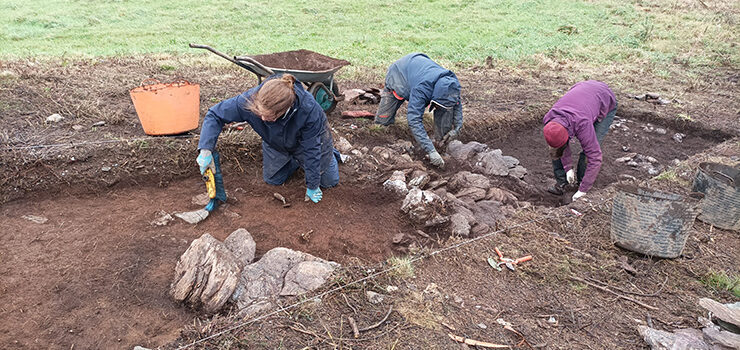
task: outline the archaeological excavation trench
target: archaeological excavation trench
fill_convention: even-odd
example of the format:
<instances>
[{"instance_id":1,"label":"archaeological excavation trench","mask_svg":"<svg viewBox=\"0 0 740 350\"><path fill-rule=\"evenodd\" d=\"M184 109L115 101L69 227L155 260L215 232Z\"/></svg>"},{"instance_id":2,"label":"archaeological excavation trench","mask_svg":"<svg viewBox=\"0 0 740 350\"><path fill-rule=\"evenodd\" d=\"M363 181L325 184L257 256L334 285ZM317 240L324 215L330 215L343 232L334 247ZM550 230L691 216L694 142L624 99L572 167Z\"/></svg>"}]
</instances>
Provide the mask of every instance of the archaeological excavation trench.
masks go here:
<instances>
[{"instance_id":1,"label":"archaeological excavation trench","mask_svg":"<svg viewBox=\"0 0 740 350\"><path fill-rule=\"evenodd\" d=\"M374 264L392 255L404 255L415 246L437 246L453 233L470 237L491 232L498 220L524 206L558 206L566 202L543 192L553 178L539 124L534 123L508 132L476 135L470 130L455 147L470 145L471 140L485 144L464 155L451 156L448 168L437 172L420 159L409 142L379 142L370 135L356 136L343 151L352 157L340 167L342 181L338 187L325 191L324 200L318 204L303 202L304 184L300 171L283 186L273 187L261 182L260 160L242 157L238 173L235 164L227 164L225 179L229 201L199 225L189 225L177 219L158 226L155 222L164 213L197 209L203 205L193 202L205 189L199 177L181 176L165 184L147 183L49 195L39 193L3 205L0 210L4 223L1 303L9 318L0 328L0 340L22 347L33 347L39 344L98 348L163 344L177 337L179 328L193 320L194 312L174 302L168 293L176 261L193 240L207 232L221 242L237 228L246 228L255 240L257 258L276 247L285 247L343 264ZM682 160L721 141L727 136L697 129L663 126L631 116L617 119L605 139L603 167L594 187L598 190L614 182L631 178L646 179L669 169L675 160ZM291 205L286 208L272 196L278 191ZM429 210L412 205L416 203L436 203Z\"/></svg>"}]
</instances>

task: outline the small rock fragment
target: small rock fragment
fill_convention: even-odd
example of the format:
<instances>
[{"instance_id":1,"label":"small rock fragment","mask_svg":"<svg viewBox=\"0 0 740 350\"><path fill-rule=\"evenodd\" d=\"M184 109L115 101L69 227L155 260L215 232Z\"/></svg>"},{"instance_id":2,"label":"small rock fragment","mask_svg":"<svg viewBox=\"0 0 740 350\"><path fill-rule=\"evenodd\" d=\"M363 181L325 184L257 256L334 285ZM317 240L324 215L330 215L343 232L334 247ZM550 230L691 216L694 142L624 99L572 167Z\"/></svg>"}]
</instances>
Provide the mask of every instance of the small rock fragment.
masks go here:
<instances>
[{"instance_id":1,"label":"small rock fragment","mask_svg":"<svg viewBox=\"0 0 740 350\"><path fill-rule=\"evenodd\" d=\"M630 151L630 147L628 146L622 146L622 150L625 152L629 152Z\"/></svg>"},{"instance_id":2,"label":"small rock fragment","mask_svg":"<svg viewBox=\"0 0 740 350\"><path fill-rule=\"evenodd\" d=\"M385 296L381 294L371 291L366 291L366 295L368 299L369 302L373 304L378 304L383 302Z\"/></svg>"},{"instance_id":3,"label":"small rock fragment","mask_svg":"<svg viewBox=\"0 0 740 350\"><path fill-rule=\"evenodd\" d=\"M657 134L665 135L667 132L668 131L664 128L656 128L655 131Z\"/></svg>"},{"instance_id":4,"label":"small rock fragment","mask_svg":"<svg viewBox=\"0 0 740 350\"><path fill-rule=\"evenodd\" d=\"M673 140L679 143L682 143L683 139L686 135L682 133L675 133L672 138L673 138Z\"/></svg>"},{"instance_id":5,"label":"small rock fragment","mask_svg":"<svg viewBox=\"0 0 740 350\"><path fill-rule=\"evenodd\" d=\"M190 224L196 224L202 221L208 217L209 213L207 210L203 209L187 212L176 213L175 216L185 221Z\"/></svg>"},{"instance_id":6,"label":"small rock fragment","mask_svg":"<svg viewBox=\"0 0 740 350\"><path fill-rule=\"evenodd\" d=\"M637 179L637 178L631 175L627 174L620 174L619 177L620 179L627 180L636 181Z\"/></svg>"},{"instance_id":7,"label":"small rock fragment","mask_svg":"<svg viewBox=\"0 0 740 350\"><path fill-rule=\"evenodd\" d=\"M339 137L339 138L334 144L335 148L341 152L339 153L347 154L345 153L350 153L353 149L352 145L349 143L347 139L343 137Z\"/></svg>"},{"instance_id":8,"label":"small rock fragment","mask_svg":"<svg viewBox=\"0 0 740 350\"><path fill-rule=\"evenodd\" d=\"M22 218L28 220L37 224L43 224L47 222L48 220L48 218L42 216L32 215L23 215Z\"/></svg>"},{"instance_id":9,"label":"small rock fragment","mask_svg":"<svg viewBox=\"0 0 740 350\"><path fill-rule=\"evenodd\" d=\"M454 236L464 237L468 237L470 233L471 227L465 215L458 213L454 213L450 218L450 224L451 234Z\"/></svg>"},{"instance_id":10,"label":"small rock fragment","mask_svg":"<svg viewBox=\"0 0 740 350\"><path fill-rule=\"evenodd\" d=\"M103 126L107 123L104 121L99 121L97 122L93 124L92 123L92 127L98 127Z\"/></svg>"},{"instance_id":11,"label":"small rock fragment","mask_svg":"<svg viewBox=\"0 0 740 350\"><path fill-rule=\"evenodd\" d=\"M84 126L80 125L73 125L72 128L74 131L80 131L84 129Z\"/></svg>"},{"instance_id":12,"label":"small rock fragment","mask_svg":"<svg viewBox=\"0 0 740 350\"><path fill-rule=\"evenodd\" d=\"M518 165L513 168L509 169L509 176L519 179L523 179L527 172L526 168L520 165Z\"/></svg>"},{"instance_id":13,"label":"small rock fragment","mask_svg":"<svg viewBox=\"0 0 740 350\"><path fill-rule=\"evenodd\" d=\"M174 220L174 219L170 214L163 210L160 210L160 211L156 213L156 218L151 222L149 223L153 226L165 226L170 222Z\"/></svg>"},{"instance_id":14,"label":"small rock fragment","mask_svg":"<svg viewBox=\"0 0 740 350\"><path fill-rule=\"evenodd\" d=\"M389 293L393 293L397 291L398 291L399 287L390 285L386 287L386 292Z\"/></svg>"},{"instance_id":15,"label":"small rock fragment","mask_svg":"<svg viewBox=\"0 0 740 350\"><path fill-rule=\"evenodd\" d=\"M46 118L46 122L49 123L56 123L61 121L65 119L64 117L59 114L52 114Z\"/></svg>"},{"instance_id":16,"label":"small rock fragment","mask_svg":"<svg viewBox=\"0 0 740 350\"><path fill-rule=\"evenodd\" d=\"M658 99L660 98L660 94L656 93L653 93L649 92L645 94L646 99Z\"/></svg>"},{"instance_id":17,"label":"small rock fragment","mask_svg":"<svg viewBox=\"0 0 740 350\"><path fill-rule=\"evenodd\" d=\"M109 166L103 166L105 167L101 167L101 171L106 172L112 171L110 170L113 169Z\"/></svg>"},{"instance_id":18,"label":"small rock fragment","mask_svg":"<svg viewBox=\"0 0 740 350\"><path fill-rule=\"evenodd\" d=\"M477 324L478 327L482 329L487 329L487 325L484 324L484 323L481 323Z\"/></svg>"},{"instance_id":19,"label":"small rock fragment","mask_svg":"<svg viewBox=\"0 0 740 350\"><path fill-rule=\"evenodd\" d=\"M394 192L400 195L405 195L408 193L408 189L406 185L405 179L406 179L405 175L403 171L398 170L394 171L390 178L383 183L383 187L387 190Z\"/></svg>"}]
</instances>

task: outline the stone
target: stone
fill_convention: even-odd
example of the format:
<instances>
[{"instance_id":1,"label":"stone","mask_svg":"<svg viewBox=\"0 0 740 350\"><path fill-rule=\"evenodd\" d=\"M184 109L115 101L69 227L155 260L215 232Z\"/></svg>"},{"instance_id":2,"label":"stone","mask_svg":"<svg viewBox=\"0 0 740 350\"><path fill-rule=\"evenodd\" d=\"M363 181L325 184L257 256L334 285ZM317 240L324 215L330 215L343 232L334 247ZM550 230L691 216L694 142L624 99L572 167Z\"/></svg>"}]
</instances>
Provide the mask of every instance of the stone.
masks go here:
<instances>
[{"instance_id":1,"label":"stone","mask_svg":"<svg viewBox=\"0 0 740 350\"><path fill-rule=\"evenodd\" d=\"M405 195L409 192L406 183L406 178L404 172L400 170L396 170L398 171L394 171L390 178L383 183L383 187L387 190L396 193L400 195Z\"/></svg>"},{"instance_id":2,"label":"stone","mask_svg":"<svg viewBox=\"0 0 740 350\"><path fill-rule=\"evenodd\" d=\"M256 243L250 233L245 228L239 228L231 233L224 241L225 246L233 253L241 267L243 267L250 263L254 260L256 248Z\"/></svg>"},{"instance_id":3,"label":"stone","mask_svg":"<svg viewBox=\"0 0 740 350\"><path fill-rule=\"evenodd\" d=\"M649 92L645 94L646 99L658 99L660 98L660 94L656 93L653 93Z\"/></svg>"},{"instance_id":4,"label":"stone","mask_svg":"<svg viewBox=\"0 0 740 350\"><path fill-rule=\"evenodd\" d=\"M155 226L165 226L175 219L168 213L163 210L160 210L160 211L156 213L156 217L152 222L151 220L150 225Z\"/></svg>"},{"instance_id":5,"label":"stone","mask_svg":"<svg viewBox=\"0 0 740 350\"><path fill-rule=\"evenodd\" d=\"M456 191L464 189L473 187L482 189L487 190L490 186L490 179L482 174L475 174L468 171L460 171L454 175L450 178L448 186L451 190Z\"/></svg>"},{"instance_id":6,"label":"stone","mask_svg":"<svg viewBox=\"0 0 740 350\"><path fill-rule=\"evenodd\" d=\"M133 350L151 350L151 349L140 346L135 346Z\"/></svg>"},{"instance_id":7,"label":"stone","mask_svg":"<svg viewBox=\"0 0 740 350\"><path fill-rule=\"evenodd\" d=\"M509 168L504 160L500 148L495 150L480 153L476 156L476 160L474 168L477 171L489 176L507 176L509 173Z\"/></svg>"},{"instance_id":8,"label":"stone","mask_svg":"<svg viewBox=\"0 0 740 350\"><path fill-rule=\"evenodd\" d=\"M389 145L389 148L399 153L413 153L414 149L413 144L409 141L403 140L405 141L399 141L393 144Z\"/></svg>"},{"instance_id":9,"label":"stone","mask_svg":"<svg viewBox=\"0 0 740 350\"><path fill-rule=\"evenodd\" d=\"M413 187L417 187L422 188L429 182L430 178L430 176L425 172L421 170L416 170L412 173L411 178L411 180L409 180L408 186Z\"/></svg>"},{"instance_id":10,"label":"stone","mask_svg":"<svg viewBox=\"0 0 740 350\"><path fill-rule=\"evenodd\" d=\"M198 206L203 206L207 205L210 201L210 199L208 193L202 193L200 194L192 197L191 199L191 203Z\"/></svg>"},{"instance_id":11,"label":"stone","mask_svg":"<svg viewBox=\"0 0 740 350\"><path fill-rule=\"evenodd\" d=\"M520 163L518 159L510 156L503 156L502 158L509 168L513 168L518 165Z\"/></svg>"},{"instance_id":12,"label":"stone","mask_svg":"<svg viewBox=\"0 0 740 350\"><path fill-rule=\"evenodd\" d=\"M653 167L648 167L647 170L648 174L652 176L656 176L656 175L660 174L660 170L657 169Z\"/></svg>"},{"instance_id":13,"label":"stone","mask_svg":"<svg viewBox=\"0 0 740 350\"><path fill-rule=\"evenodd\" d=\"M401 210L408 215L411 220L417 223L425 223L431 220L438 220L444 210L444 201L436 194L430 191L423 191L418 188L412 188L406 196L401 206Z\"/></svg>"},{"instance_id":14,"label":"stone","mask_svg":"<svg viewBox=\"0 0 740 350\"><path fill-rule=\"evenodd\" d=\"M202 309L205 313L210 314L217 313L228 300L235 290L239 281L240 268L233 253L222 243L206 233L199 238L194 240L178 261L175 270L175 277L170 290L170 294L177 302L184 302L196 309Z\"/></svg>"},{"instance_id":15,"label":"stone","mask_svg":"<svg viewBox=\"0 0 740 350\"><path fill-rule=\"evenodd\" d=\"M703 308L711 312L714 317L719 319L723 321L734 325L740 329L740 303L728 304L723 304L716 301L712 299L706 298L701 298L699 301L699 305Z\"/></svg>"},{"instance_id":16,"label":"stone","mask_svg":"<svg viewBox=\"0 0 740 350\"><path fill-rule=\"evenodd\" d=\"M109 172L113 169L109 166L103 166L105 167L101 167L101 171L105 172Z\"/></svg>"},{"instance_id":17,"label":"stone","mask_svg":"<svg viewBox=\"0 0 740 350\"><path fill-rule=\"evenodd\" d=\"M316 261L305 261L298 264L286 273L284 285L280 293L281 296L289 296L300 295L318 288L330 277L334 270L333 266L326 262Z\"/></svg>"},{"instance_id":18,"label":"stone","mask_svg":"<svg viewBox=\"0 0 740 350\"><path fill-rule=\"evenodd\" d=\"M488 190L485 199L491 200L503 203L505 205L516 205L517 199L515 195L509 191L499 188L493 187Z\"/></svg>"},{"instance_id":19,"label":"stone","mask_svg":"<svg viewBox=\"0 0 740 350\"><path fill-rule=\"evenodd\" d=\"M454 213L450 218L450 227L452 236L468 237L470 233L471 227L465 215L458 213Z\"/></svg>"},{"instance_id":20,"label":"stone","mask_svg":"<svg viewBox=\"0 0 740 350\"><path fill-rule=\"evenodd\" d=\"M661 105L665 105L673 103L672 102L671 100L662 98L658 98L657 103Z\"/></svg>"},{"instance_id":21,"label":"stone","mask_svg":"<svg viewBox=\"0 0 740 350\"><path fill-rule=\"evenodd\" d=\"M487 325L486 325L483 323L478 323L477 326L482 329L487 329Z\"/></svg>"},{"instance_id":22,"label":"stone","mask_svg":"<svg viewBox=\"0 0 740 350\"><path fill-rule=\"evenodd\" d=\"M631 155L629 155L615 159L615 163L626 163L630 161L635 156Z\"/></svg>"},{"instance_id":23,"label":"stone","mask_svg":"<svg viewBox=\"0 0 740 350\"><path fill-rule=\"evenodd\" d=\"M439 179L441 180L430 181L432 182L427 183L427 189L431 190L435 190L439 188L448 184L448 181L444 179Z\"/></svg>"},{"instance_id":24,"label":"stone","mask_svg":"<svg viewBox=\"0 0 740 350\"><path fill-rule=\"evenodd\" d=\"M32 215L23 215L22 218L35 223L38 224L43 224L47 222L48 222L48 218L42 216Z\"/></svg>"},{"instance_id":25,"label":"stone","mask_svg":"<svg viewBox=\"0 0 740 350\"><path fill-rule=\"evenodd\" d=\"M465 188L459 191L455 196L459 199L463 201L473 202L481 200L485 198L487 194L486 189L475 187L468 187L470 188Z\"/></svg>"},{"instance_id":26,"label":"stone","mask_svg":"<svg viewBox=\"0 0 740 350\"><path fill-rule=\"evenodd\" d=\"M343 137L339 137L339 139L334 143L334 147L341 153L345 154L350 153L353 149L352 145L347 140L347 139Z\"/></svg>"},{"instance_id":27,"label":"stone","mask_svg":"<svg viewBox=\"0 0 740 350\"><path fill-rule=\"evenodd\" d=\"M657 134L665 135L667 132L668 131L664 128L656 128L655 131Z\"/></svg>"},{"instance_id":28,"label":"stone","mask_svg":"<svg viewBox=\"0 0 740 350\"><path fill-rule=\"evenodd\" d=\"M702 332L695 329L681 329L677 330L673 333L654 329L646 326L640 325L638 331L646 343L650 346L652 350L666 350L681 349L704 350L713 349L704 342Z\"/></svg>"},{"instance_id":29,"label":"stone","mask_svg":"<svg viewBox=\"0 0 740 350\"><path fill-rule=\"evenodd\" d=\"M190 224L196 224L204 220L208 217L209 213L206 209L200 209L194 211L184 212L173 214L177 217L181 219Z\"/></svg>"},{"instance_id":30,"label":"stone","mask_svg":"<svg viewBox=\"0 0 740 350\"><path fill-rule=\"evenodd\" d=\"M471 229L471 233L475 236L480 236L486 234L490 232L490 227L486 224L480 223L476 223Z\"/></svg>"},{"instance_id":31,"label":"stone","mask_svg":"<svg viewBox=\"0 0 740 350\"><path fill-rule=\"evenodd\" d=\"M454 159L462 162L472 158L479 153L487 150L488 146L484 144L477 142L473 141L465 144L458 140L454 140L449 143L447 150L447 153Z\"/></svg>"},{"instance_id":32,"label":"stone","mask_svg":"<svg viewBox=\"0 0 740 350\"><path fill-rule=\"evenodd\" d=\"M366 291L366 295L368 299L369 302L373 304L378 304L383 302L385 296L379 293L378 293L371 291Z\"/></svg>"},{"instance_id":33,"label":"stone","mask_svg":"<svg viewBox=\"0 0 740 350\"><path fill-rule=\"evenodd\" d=\"M628 152L630 151L630 147L628 146L622 146L623 153L624 152Z\"/></svg>"},{"instance_id":34,"label":"stone","mask_svg":"<svg viewBox=\"0 0 740 350\"><path fill-rule=\"evenodd\" d=\"M81 125L73 125L72 128L75 131L82 131L85 127Z\"/></svg>"},{"instance_id":35,"label":"stone","mask_svg":"<svg viewBox=\"0 0 740 350\"><path fill-rule=\"evenodd\" d=\"M448 216L436 215L435 216L425 222L424 223L424 227L431 227L440 225L448 223L450 221L450 217ZM415 241L410 244L415 245Z\"/></svg>"},{"instance_id":36,"label":"stone","mask_svg":"<svg viewBox=\"0 0 740 350\"><path fill-rule=\"evenodd\" d=\"M509 176L519 179L523 179L527 173L527 169L520 165L518 165L513 168L509 169Z\"/></svg>"},{"instance_id":37,"label":"stone","mask_svg":"<svg viewBox=\"0 0 740 350\"><path fill-rule=\"evenodd\" d=\"M619 178L623 180L636 181L637 179L637 178L631 175L627 174L621 174L620 173Z\"/></svg>"},{"instance_id":38,"label":"stone","mask_svg":"<svg viewBox=\"0 0 740 350\"><path fill-rule=\"evenodd\" d=\"M393 293L399 290L400 289L396 286L388 285L386 288L386 292L389 293Z\"/></svg>"},{"instance_id":39,"label":"stone","mask_svg":"<svg viewBox=\"0 0 740 350\"><path fill-rule=\"evenodd\" d=\"M64 117L59 114L52 114L46 118L46 122L49 123L56 123L61 121L65 119Z\"/></svg>"},{"instance_id":40,"label":"stone","mask_svg":"<svg viewBox=\"0 0 740 350\"><path fill-rule=\"evenodd\" d=\"M484 200L475 203L470 209L475 217L477 218L478 222L483 223L491 227L495 227L497 221L503 219L503 214L501 210L501 203L496 201Z\"/></svg>"},{"instance_id":41,"label":"stone","mask_svg":"<svg viewBox=\"0 0 740 350\"><path fill-rule=\"evenodd\" d=\"M97 122L93 124L92 123L92 127L100 127L105 125L107 123L104 121L99 121Z\"/></svg>"},{"instance_id":42,"label":"stone","mask_svg":"<svg viewBox=\"0 0 740 350\"><path fill-rule=\"evenodd\" d=\"M626 163L626 165L633 167L635 167L639 166L639 163L636 162L631 160Z\"/></svg>"},{"instance_id":43,"label":"stone","mask_svg":"<svg viewBox=\"0 0 740 350\"><path fill-rule=\"evenodd\" d=\"M644 156L644 160L651 163L658 163L658 160L655 158L651 156Z\"/></svg>"},{"instance_id":44,"label":"stone","mask_svg":"<svg viewBox=\"0 0 740 350\"><path fill-rule=\"evenodd\" d=\"M240 315L249 316L274 305L277 298L282 292L287 274L292 269L303 262L316 262L328 264L334 269L339 268L338 264L315 257L309 254L281 247L271 249L256 262L245 266L242 270L238 285L231 298L240 310ZM298 269L291 274L291 278L302 278L299 280L293 279L291 286L285 293L295 292L301 288L316 285L303 279L305 271L316 271L321 272L327 270L323 267L319 268L311 264Z\"/></svg>"},{"instance_id":45,"label":"stone","mask_svg":"<svg viewBox=\"0 0 740 350\"><path fill-rule=\"evenodd\" d=\"M682 143L684 137L686 137L686 135L682 133L675 133L672 138L673 138L673 140L679 143Z\"/></svg>"}]
</instances>

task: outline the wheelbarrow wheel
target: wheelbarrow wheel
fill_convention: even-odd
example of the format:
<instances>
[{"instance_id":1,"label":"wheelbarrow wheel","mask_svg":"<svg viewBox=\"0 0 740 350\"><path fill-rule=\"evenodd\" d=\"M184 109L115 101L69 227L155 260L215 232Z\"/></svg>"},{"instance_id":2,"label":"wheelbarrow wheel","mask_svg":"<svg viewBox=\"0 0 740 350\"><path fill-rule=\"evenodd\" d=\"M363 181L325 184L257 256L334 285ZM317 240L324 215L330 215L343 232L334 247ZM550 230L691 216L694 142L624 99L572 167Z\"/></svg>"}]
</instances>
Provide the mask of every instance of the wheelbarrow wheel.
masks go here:
<instances>
[{"instance_id":1,"label":"wheelbarrow wheel","mask_svg":"<svg viewBox=\"0 0 740 350\"><path fill-rule=\"evenodd\" d=\"M321 107L327 114L333 111L337 104L336 96L324 83L316 82L311 84L308 91L315 99ZM336 82L333 86L336 87Z\"/></svg>"}]
</instances>

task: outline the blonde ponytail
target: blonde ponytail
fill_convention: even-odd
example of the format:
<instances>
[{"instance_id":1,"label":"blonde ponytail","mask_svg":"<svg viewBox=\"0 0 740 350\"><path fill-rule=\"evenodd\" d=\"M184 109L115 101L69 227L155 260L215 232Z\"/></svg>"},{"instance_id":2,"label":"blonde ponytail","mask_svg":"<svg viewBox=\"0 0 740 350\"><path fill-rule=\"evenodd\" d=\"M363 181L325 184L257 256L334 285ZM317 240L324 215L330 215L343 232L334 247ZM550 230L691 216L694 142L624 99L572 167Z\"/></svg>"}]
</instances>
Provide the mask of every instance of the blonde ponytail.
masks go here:
<instances>
[{"instance_id":1,"label":"blonde ponytail","mask_svg":"<svg viewBox=\"0 0 740 350\"><path fill-rule=\"evenodd\" d=\"M290 74L283 74L280 78L272 79L264 83L260 89L254 94L249 104L248 109L265 121L274 121L281 117L293 104L296 97L293 88L296 78Z\"/></svg>"}]
</instances>

